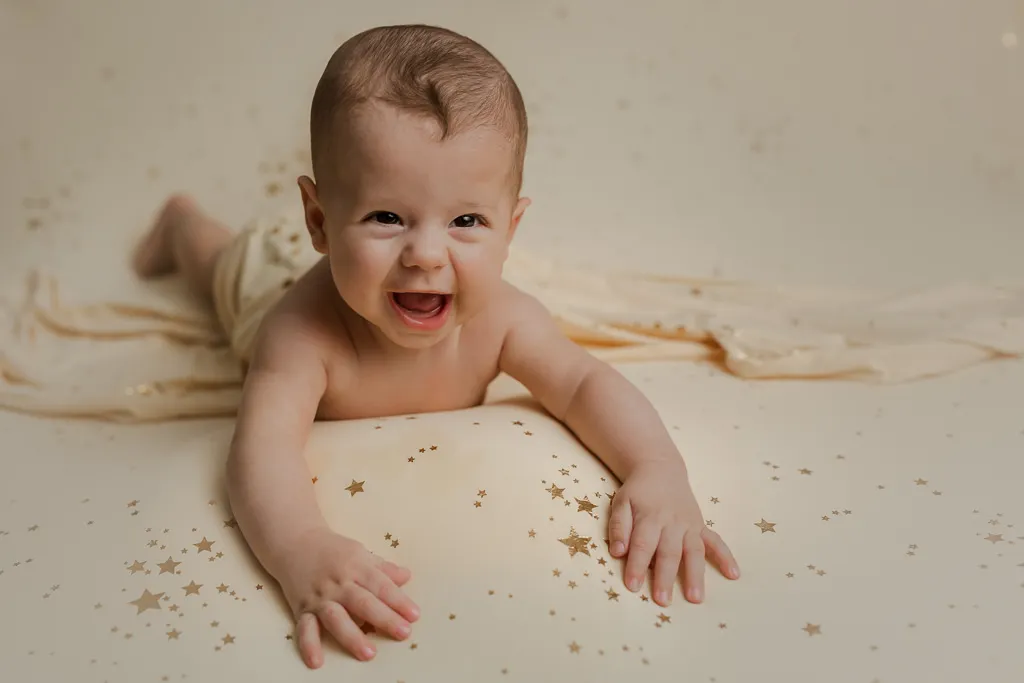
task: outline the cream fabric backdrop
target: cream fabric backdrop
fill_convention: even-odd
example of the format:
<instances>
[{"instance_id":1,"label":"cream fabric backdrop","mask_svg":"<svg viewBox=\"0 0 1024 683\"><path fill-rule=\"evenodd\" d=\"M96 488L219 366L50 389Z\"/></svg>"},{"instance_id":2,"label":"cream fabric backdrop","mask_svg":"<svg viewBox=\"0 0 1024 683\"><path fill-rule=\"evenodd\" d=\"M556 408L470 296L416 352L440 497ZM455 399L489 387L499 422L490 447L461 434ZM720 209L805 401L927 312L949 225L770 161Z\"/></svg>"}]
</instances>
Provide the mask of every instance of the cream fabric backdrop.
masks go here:
<instances>
[{"instance_id":1,"label":"cream fabric backdrop","mask_svg":"<svg viewBox=\"0 0 1024 683\"><path fill-rule=\"evenodd\" d=\"M364 666L333 652L323 672L305 672L288 637L291 625L273 583L258 569L231 521L221 482L229 420L131 426L36 419L0 412L0 659L10 680L125 681L271 681L342 677L378 682L608 680L785 681L1018 681L1024 666L1016 647L1024 604L1021 393L1024 366L1006 360L923 382L885 387L825 382L744 382L696 363L633 365L624 369L657 406L687 458L705 515L734 548L745 575L736 583L711 575L706 605L659 608L621 588L620 567L605 554L603 531L612 478L509 382L498 383L489 405L466 412L319 426L308 453L320 501L333 524L415 571L409 589L425 610L410 642L382 644L378 661ZM207 3L17 2L0 2L0 169L0 279L8 306L16 307L31 268L58 275L69 301L182 304L175 285L141 288L127 271L127 251L165 194L183 188L232 224L298 200L292 179L305 168L305 120L311 88L336 40L372 24L420 20L452 26L478 37L508 63L527 95L533 126L526 188L535 201L518 238L529 251L577 266L816 287L918 288L1019 278L1024 208L1021 4L1014 1L778 3L446 2L343 6L336 2L284 3ZM591 539L586 555L561 542L573 533Z\"/></svg>"}]
</instances>

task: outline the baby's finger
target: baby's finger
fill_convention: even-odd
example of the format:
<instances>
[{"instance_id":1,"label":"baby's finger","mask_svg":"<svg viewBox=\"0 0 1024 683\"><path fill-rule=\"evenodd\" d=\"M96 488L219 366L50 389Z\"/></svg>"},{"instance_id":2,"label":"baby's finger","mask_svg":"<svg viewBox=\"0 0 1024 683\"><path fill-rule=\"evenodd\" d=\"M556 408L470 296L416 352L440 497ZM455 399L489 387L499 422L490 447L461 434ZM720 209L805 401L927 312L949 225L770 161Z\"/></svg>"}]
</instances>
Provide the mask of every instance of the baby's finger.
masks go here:
<instances>
[{"instance_id":1,"label":"baby's finger","mask_svg":"<svg viewBox=\"0 0 1024 683\"><path fill-rule=\"evenodd\" d=\"M653 579L653 597L656 603L663 606L668 606L671 602L675 582L679 574L683 551L683 535L681 531L675 528L666 527L662 532L658 546L655 553Z\"/></svg>"},{"instance_id":2,"label":"baby's finger","mask_svg":"<svg viewBox=\"0 0 1024 683\"><path fill-rule=\"evenodd\" d=\"M705 541L706 553L713 562L727 578L734 579L738 579L740 574L738 564L730 550L719 534L707 528L701 533Z\"/></svg>"},{"instance_id":3,"label":"baby's finger","mask_svg":"<svg viewBox=\"0 0 1024 683\"><path fill-rule=\"evenodd\" d=\"M393 626L390 632L403 639L408 633L408 622L415 621L420 617L420 611L417 605L392 580L383 570L370 572L359 581L360 585L374 595L382 603L405 619L392 615L398 623ZM406 630L404 635L393 629Z\"/></svg>"},{"instance_id":4,"label":"baby's finger","mask_svg":"<svg viewBox=\"0 0 1024 683\"><path fill-rule=\"evenodd\" d=\"M640 520L633 532L630 540L629 553L626 564L625 575L625 582L628 589L634 592L640 589L646 576L654 553L660 538L661 527L658 523L650 518Z\"/></svg>"},{"instance_id":5,"label":"baby's finger","mask_svg":"<svg viewBox=\"0 0 1024 683\"><path fill-rule=\"evenodd\" d=\"M343 606L335 602L330 602L323 605L318 612L317 615L325 627L334 637L343 648L359 659L365 661L372 659L377 653L370 641L360 628L356 624Z\"/></svg>"},{"instance_id":6,"label":"baby's finger","mask_svg":"<svg viewBox=\"0 0 1024 683\"><path fill-rule=\"evenodd\" d=\"M310 669L318 669L323 663L323 654L320 636L319 623L316 616L311 613L304 613L299 617L297 625L299 651L304 662Z\"/></svg>"},{"instance_id":7,"label":"baby's finger","mask_svg":"<svg viewBox=\"0 0 1024 683\"><path fill-rule=\"evenodd\" d=\"M386 633L399 640L403 640L411 634L411 627L409 623L381 600L371 591L361 585L353 585L345 591L344 606L355 616L360 617L373 626L379 633ZM383 581L391 582L381 575ZM394 588L396 592L400 589Z\"/></svg>"},{"instance_id":8,"label":"baby's finger","mask_svg":"<svg viewBox=\"0 0 1024 683\"><path fill-rule=\"evenodd\" d=\"M404 567L401 567L389 561L380 560L378 567L399 587L404 585L410 580L412 575L410 570Z\"/></svg>"},{"instance_id":9,"label":"baby's finger","mask_svg":"<svg viewBox=\"0 0 1024 683\"><path fill-rule=\"evenodd\" d=\"M693 603L702 602L704 596L705 546L699 532L692 530L685 535L683 542L683 567L684 575L683 588L686 599Z\"/></svg>"},{"instance_id":10,"label":"baby's finger","mask_svg":"<svg viewBox=\"0 0 1024 683\"><path fill-rule=\"evenodd\" d=\"M614 500L609 522L609 552L614 557L623 557L629 548L633 522L632 509L628 499L623 496L621 500L617 495Z\"/></svg>"}]
</instances>

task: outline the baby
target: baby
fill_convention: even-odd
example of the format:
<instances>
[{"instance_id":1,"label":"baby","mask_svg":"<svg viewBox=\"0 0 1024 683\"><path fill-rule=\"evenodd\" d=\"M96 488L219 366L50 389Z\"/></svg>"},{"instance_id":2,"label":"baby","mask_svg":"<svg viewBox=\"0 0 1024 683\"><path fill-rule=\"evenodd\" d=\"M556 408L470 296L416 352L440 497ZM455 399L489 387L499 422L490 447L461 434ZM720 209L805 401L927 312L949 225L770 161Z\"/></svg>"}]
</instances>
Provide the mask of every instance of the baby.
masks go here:
<instances>
[{"instance_id":1,"label":"baby","mask_svg":"<svg viewBox=\"0 0 1024 683\"><path fill-rule=\"evenodd\" d=\"M474 41L448 30L418 25L375 28L350 38L330 59L314 93L311 115L312 178L297 179L311 246L323 256L286 290L261 321L255 337L227 467L231 508L256 557L279 583L296 619L300 652L309 668L323 665L322 628L357 658L369 661L376 653L361 625L405 640L420 611L401 588L412 578L409 570L378 558L357 541L332 531L319 511L303 453L312 422L462 409L480 404L490 383L502 372L521 382L550 414L565 424L623 483L614 498L608 531L611 555L625 559L624 585L636 592L652 567L652 598L661 606L671 602L676 576L683 575L682 592L691 603L703 601L706 556L729 578L739 578L739 567L722 539L708 528L689 484L684 461L649 401L619 373L567 339L542 304L502 281L502 271L512 238L530 201L520 195L527 134L526 110L515 82L496 58ZM179 271L197 293L210 299L218 260L237 237L185 197L171 197L135 255L134 268L144 277Z\"/></svg>"}]
</instances>

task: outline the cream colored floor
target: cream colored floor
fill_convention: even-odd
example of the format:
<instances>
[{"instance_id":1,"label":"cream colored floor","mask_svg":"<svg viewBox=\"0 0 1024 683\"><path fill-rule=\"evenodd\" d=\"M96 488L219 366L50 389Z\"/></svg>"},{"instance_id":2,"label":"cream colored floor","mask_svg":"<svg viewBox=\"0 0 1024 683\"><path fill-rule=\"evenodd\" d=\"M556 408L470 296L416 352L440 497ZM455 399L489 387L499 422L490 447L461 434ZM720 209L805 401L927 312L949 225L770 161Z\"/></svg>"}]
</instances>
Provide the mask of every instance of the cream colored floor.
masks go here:
<instances>
[{"instance_id":1,"label":"cream colored floor","mask_svg":"<svg viewBox=\"0 0 1024 683\"><path fill-rule=\"evenodd\" d=\"M304 168L307 103L324 62L339 40L373 24L418 21L447 25L475 36L503 58L525 92L533 123L526 189L535 202L520 234L523 243L571 263L783 282L901 287L1022 275L1024 265L1024 4L1018 0L871 0L494 2L94 2L5 0L0 1L0 291L16 296L27 269L41 265L61 278L70 299L145 299L154 293L131 280L126 252L167 192L189 190L227 221L240 222L274 202L298 201L292 178ZM473 534L429 556L407 508L433 509L425 518L442 521L445 507L407 478L403 503L347 494L350 462L320 460L325 506L368 501L360 522L382 550L384 523L407 529L402 556L453 593L418 596L429 611L416 635L424 646L383 648L374 665L356 665L335 654L320 678L359 673L365 681L610 680L629 674L645 680L891 682L1020 681L1024 659L1017 649L1024 620L1024 409L1024 363L1006 362L908 386L883 388L834 383L742 383L695 365L628 368L666 418L689 460L705 513L732 545L746 572L738 584L712 578L706 606L673 605L665 629L629 594L620 613L606 608L603 590L557 542L571 521L600 538L600 526L578 515L548 523L545 493L518 493L516 477L473 484L502 500L508 520L538 529L544 550L513 544L475 561ZM293 653L288 616L231 527L219 476L231 423L214 421L143 427L53 422L0 413L0 656L7 681L312 680ZM553 424L523 408L495 406L466 415L384 425L383 452L439 441L459 463L559 477L547 454L529 451L516 428L496 447L473 437L471 421L507 425L526 414L538 436L573 454ZM568 614L553 636L548 614L481 605L487 587ZM128 604L151 586L183 602L180 611L143 612ZM183 549L183 573L169 577L124 570L137 559L151 568ZM557 566L591 587L582 593L548 585ZM457 604L479 621L440 636ZM225 556L191 565L207 536ZM195 605L173 579L207 584ZM586 477L600 477L599 465L577 458ZM778 526L769 534L753 525L764 518Z\"/></svg>"}]
</instances>

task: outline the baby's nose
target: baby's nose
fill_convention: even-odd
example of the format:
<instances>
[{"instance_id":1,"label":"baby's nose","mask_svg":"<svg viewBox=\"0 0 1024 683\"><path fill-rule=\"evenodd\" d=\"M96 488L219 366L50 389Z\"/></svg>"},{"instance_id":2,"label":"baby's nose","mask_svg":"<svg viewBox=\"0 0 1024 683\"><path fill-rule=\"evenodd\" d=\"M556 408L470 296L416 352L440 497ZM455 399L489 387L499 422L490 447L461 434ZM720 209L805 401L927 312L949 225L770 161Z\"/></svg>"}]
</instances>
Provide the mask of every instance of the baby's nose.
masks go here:
<instances>
[{"instance_id":1,"label":"baby's nose","mask_svg":"<svg viewBox=\"0 0 1024 683\"><path fill-rule=\"evenodd\" d=\"M417 229L411 231L407 244L403 252L403 266L411 268L419 268L425 270L432 270L444 267L448 262L448 252L444 232L430 229Z\"/></svg>"}]
</instances>

